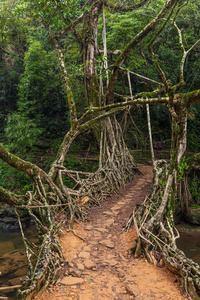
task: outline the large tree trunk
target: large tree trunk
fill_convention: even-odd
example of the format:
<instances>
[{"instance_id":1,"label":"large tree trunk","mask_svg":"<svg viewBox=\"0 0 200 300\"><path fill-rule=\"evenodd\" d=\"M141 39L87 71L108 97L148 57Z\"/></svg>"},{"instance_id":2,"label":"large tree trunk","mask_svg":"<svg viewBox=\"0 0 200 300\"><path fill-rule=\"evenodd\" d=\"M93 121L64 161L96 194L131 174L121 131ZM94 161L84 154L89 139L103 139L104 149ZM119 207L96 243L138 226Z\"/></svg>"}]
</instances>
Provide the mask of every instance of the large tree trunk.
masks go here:
<instances>
[{"instance_id":1,"label":"large tree trunk","mask_svg":"<svg viewBox=\"0 0 200 300\"><path fill-rule=\"evenodd\" d=\"M86 14L84 19L83 34L82 50L83 54L84 74L84 78L86 97L88 104L89 105L98 106L100 105L99 100L99 90L98 79L96 69L96 56L98 52L97 41L97 36L98 20L100 5L98 4L94 9Z\"/></svg>"},{"instance_id":2,"label":"large tree trunk","mask_svg":"<svg viewBox=\"0 0 200 300\"><path fill-rule=\"evenodd\" d=\"M124 184L127 180L131 178L137 168L124 142L121 128L115 117L112 117L96 125L94 129L96 137L100 147L100 164L99 169L103 169L105 174L107 171L107 177L114 181L111 190L118 190L120 186ZM98 82L99 75L96 70L96 60L98 53L97 34L99 10L101 9L102 3L99 3L92 11L85 16L83 34L83 55L85 88L87 97L88 105L97 106L95 107L105 105L102 92L103 92L102 82ZM106 47L105 22L105 14L104 16L104 54L107 52ZM108 80L108 72L106 69L105 71L107 75L105 86L107 90ZM94 112L92 116L97 116L100 114Z\"/></svg>"}]
</instances>

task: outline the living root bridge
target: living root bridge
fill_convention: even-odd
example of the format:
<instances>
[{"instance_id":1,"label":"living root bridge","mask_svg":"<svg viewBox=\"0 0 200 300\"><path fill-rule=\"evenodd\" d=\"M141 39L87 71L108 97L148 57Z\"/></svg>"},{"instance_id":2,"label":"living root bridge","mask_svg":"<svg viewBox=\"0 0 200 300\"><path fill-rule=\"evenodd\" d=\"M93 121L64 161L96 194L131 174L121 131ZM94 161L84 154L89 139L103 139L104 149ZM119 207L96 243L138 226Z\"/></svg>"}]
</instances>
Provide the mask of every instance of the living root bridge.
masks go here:
<instances>
[{"instance_id":1,"label":"living root bridge","mask_svg":"<svg viewBox=\"0 0 200 300\"><path fill-rule=\"evenodd\" d=\"M34 220L39 233L40 245L31 244L25 237L21 226L22 235L26 249L26 254L28 262L28 276L19 292L18 299L33 299L34 295L43 287L47 286L58 278L64 270L65 262L63 258L58 236L61 231L61 226L67 223L68 227L72 230L74 220L80 219L84 216L86 209L84 205L87 201L98 203L108 195L113 194L118 192L120 187L133 178L138 169L123 140L122 132L117 122L115 118L106 120L108 124L104 131L104 138L102 143L99 167L94 173L76 171L67 169L62 162L54 165L56 177L52 180L51 176L43 172L38 172L34 178L34 188L32 192L28 192L26 201L27 205L22 205L26 209ZM70 188L65 185L65 177L73 181L74 187ZM20 225L20 217L18 217Z\"/></svg>"},{"instance_id":2,"label":"living root bridge","mask_svg":"<svg viewBox=\"0 0 200 300\"><path fill-rule=\"evenodd\" d=\"M144 254L150 263L155 263L160 266L164 263L171 271L180 276L182 291L186 296L190 295L195 300L200 299L200 266L196 263L186 257L183 251L179 250L176 245L176 239L179 238L179 234L174 225L173 217L175 202L174 187L176 180L175 172L170 174L169 171L169 164L164 160L155 161L154 179L149 196L141 206L137 207L128 223L130 226L130 222L134 220L138 236L135 246L131 250L135 257L137 257Z\"/></svg>"}]
</instances>

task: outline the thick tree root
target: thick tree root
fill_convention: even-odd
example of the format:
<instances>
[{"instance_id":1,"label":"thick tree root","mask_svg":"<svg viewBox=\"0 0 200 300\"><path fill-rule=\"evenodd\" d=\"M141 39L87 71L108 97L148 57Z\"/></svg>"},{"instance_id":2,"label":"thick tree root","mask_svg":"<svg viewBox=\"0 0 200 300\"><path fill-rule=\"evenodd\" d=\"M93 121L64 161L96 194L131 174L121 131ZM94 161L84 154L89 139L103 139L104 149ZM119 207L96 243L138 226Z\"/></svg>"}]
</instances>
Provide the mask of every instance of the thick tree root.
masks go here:
<instances>
[{"instance_id":1,"label":"thick tree root","mask_svg":"<svg viewBox=\"0 0 200 300\"><path fill-rule=\"evenodd\" d=\"M34 220L38 230L40 245L37 246L30 244L24 236L22 226L21 230L26 250L28 266L28 274L27 279L23 281L23 286L18 292L18 299L32 299L37 292L43 287L48 285L53 282L60 271L64 262L58 236L60 228L64 223L68 225L69 229L73 231L73 225L74 219L83 218L88 202L93 202L98 203L109 194L117 193L120 187L133 178L138 169L135 164L124 142L121 130L115 118L106 120L108 129L104 133L99 169L95 173L74 171L65 168L63 164L54 165L53 177L49 176L41 170L34 178L34 191L27 193L27 205L19 207L29 211L30 215ZM71 189L65 186L63 177L66 176L73 180L75 186Z\"/></svg>"},{"instance_id":2,"label":"thick tree root","mask_svg":"<svg viewBox=\"0 0 200 300\"><path fill-rule=\"evenodd\" d=\"M173 173L169 174L167 161L161 160L156 162L155 167L153 184L148 198L142 205L136 208L131 217L135 225L138 237L135 245L130 251L137 257L144 255L149 262L161 266L162 262L174 273L180 276L180 278L183 294L190 295L194 299L200 299L200 266L196 263L186 257L183 251L179 250L176 245L176 240L179 236L178 232L175 227L173 222L174 204L174 198L175 196L173 192L175 179L176 175ZM130 224L131 220L129 220L128 227Z\"/></svg>"}]
</instances>

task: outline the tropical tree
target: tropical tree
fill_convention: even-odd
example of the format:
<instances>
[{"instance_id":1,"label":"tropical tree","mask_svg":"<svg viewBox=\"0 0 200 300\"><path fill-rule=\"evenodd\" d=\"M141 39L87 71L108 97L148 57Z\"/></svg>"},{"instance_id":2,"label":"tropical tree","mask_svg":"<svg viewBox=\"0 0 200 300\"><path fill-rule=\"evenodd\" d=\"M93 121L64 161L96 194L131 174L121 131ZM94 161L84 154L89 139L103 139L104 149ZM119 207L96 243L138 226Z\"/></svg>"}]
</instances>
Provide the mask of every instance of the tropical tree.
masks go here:
<instances>
[{"instance_id":1,"label":"tropical tree","mask_svg":"<svg viewBox=\"0 0 200 300\"><path fill-rule=\"evenodd\" d=\"M131 6L128 0L123 6L117 1L75 1L36 1L27 2L29 11L45 29L53 46L56 51L66 93L70 118L70 129L65 135L48 174L36 165L23 160L9 152L6 148L0 145L0 156L2 160L16 169L25 173L30 177L34 185L33 191L29 191L24 195L19 195L0 187L1 201L15 207L16 214L19 208L27 210L34 219L41 237L41 244L38 248L27 241L22 232L26 249L29 269L28 278L20 292L20 297L32 297L36 289L43 285L48 285L57 275L61 269L63 258L58 238L59 227L62 222L62 216L65 212L68 216L69 226L72 230L73 222L75 217L80 217L82 213L82 206L88 201L99 201L109 193L117 192L120 186L133 177L138 170L124 142L122 132L115 115L123 110L128 106L163 103L167 105L170 113L172 136L171 157L169 165L164 161L154 162L155 170L154 184L148 199L136 212L134 216L135 223L138 230L138 238L135 250L137 256L143 251L150 261L152 251L160 251L167 264L181 273L187 292L193 295L199 293L199 266L186 259L176 246L176 233L173 220L174 204L181 175L185 168L183 157L186 147L186 136L187 114L188 107L194 103L199 102L200 90L195 90L189 93L180 93L180 89L185 85L184 74L184 68L187 57L200 41L194 41L186 51L181 31L179 27L178 16L187 3L176 0L160 1L158 9L155 15L137 34L133 34L126 46L122 49L109 69L110 73L109 78L105 69L105 80L100 75L98 80L96 56L97 48L96 41L98 16L104 4L113 10L131 10L145 5L148 1L135 2ZM160 81L145 77L146 80L158 86L156 90L125 96L115 92L115 86L124 63L130 52L135 49L147 36L151 37L148 46L148 50L158 72ZM68 170L65 165L65 159L72 143L78 135L90 129L97 127L97 136L100 147L100 155L99 168L93 173ZM171 19L177 34L182 54L179 69L178 81L174 83L166 76L154 51L154 45ZM68 38L71 42L72 33L81 44L83 51L82 60L87 103L87 110L81 115L77 115L77 104L73 91L70 77L65 59L65 53L68 49ZM64 184L65 175L75 182L72 190ZM37 256L35 265L30 257ZM104 56L106 53L106 46L104 41ZM183 260L182 266L178 263ZM107 57L103 57L104 63Z\"/></svg>"},{"instance_id":2,"label":"tropical tree","mask_svg":"<svg viewBox=\"0 0 200 300\"><path fill-rule=\"evenodd\" d=\"M21 72L23 71L23 60L24 54L26 50L26 29L29 23L25 17L23 13L23 6L20 2L22 1L12 0L14 1L1 1L0 6L1 13L0 28L0 95L1 117L1 124L4 124L5 115L11 111L16 108L17 96L17 86ZM20 8L20 14L19 11L19 6Z\"/></svg>"}]
</instances>

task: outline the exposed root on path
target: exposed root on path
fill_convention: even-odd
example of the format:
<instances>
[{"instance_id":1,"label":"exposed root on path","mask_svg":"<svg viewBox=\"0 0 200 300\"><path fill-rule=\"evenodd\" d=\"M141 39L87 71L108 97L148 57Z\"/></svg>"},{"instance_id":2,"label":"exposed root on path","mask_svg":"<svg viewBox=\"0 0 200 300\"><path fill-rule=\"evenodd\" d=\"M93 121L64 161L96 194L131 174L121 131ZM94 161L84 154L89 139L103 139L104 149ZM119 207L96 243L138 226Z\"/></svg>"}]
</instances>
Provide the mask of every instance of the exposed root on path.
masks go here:
<instances>
[{"instance_id":1,"label":"exposed root on path","mask_svg":"<svg viewBox=\"0 0 200 300\"><path fill-rule=\"evenodd\" d=\"M74 236L78 237L79 239L85 242L87 241L82 237L76 233L74 229L69 230L74 234Z\"/></svg>"}]
</instances>

